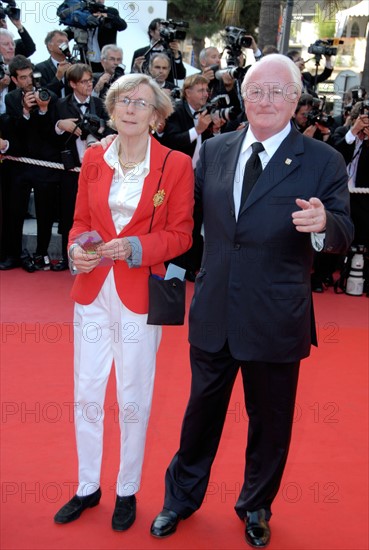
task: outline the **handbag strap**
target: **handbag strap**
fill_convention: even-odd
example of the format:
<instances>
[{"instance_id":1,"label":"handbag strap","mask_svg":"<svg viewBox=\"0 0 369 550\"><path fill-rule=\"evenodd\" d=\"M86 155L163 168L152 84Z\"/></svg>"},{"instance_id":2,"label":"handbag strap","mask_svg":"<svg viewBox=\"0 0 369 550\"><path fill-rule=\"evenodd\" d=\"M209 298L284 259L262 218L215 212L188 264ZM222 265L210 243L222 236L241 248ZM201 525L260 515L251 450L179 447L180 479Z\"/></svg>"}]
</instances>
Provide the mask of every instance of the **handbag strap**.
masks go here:
<instances>
[{"instance_id":1,"label":"handbag strap","mask_svg":"<svg viewBox=\"0 0 369 550\"><path fill-rule=\"evenodd\" d=\"M173 151L174 150L170 150L167 154L164 160L162 167L161 174L158 184L157 188L156 193L159 191L166 163L169 156ZM153 212L151 218L149 230L149 233L151 233L152 226L154 217L155 209L155 205L153 208Z\"/></svg>"},{"instance_id":2,"label":"handbag strap","mask_svg":"<svg viewBox=\"0 0 369 550\"><path fill-rule=\"evenodd\" d=\"M165 158L163 163L160 177L157 188L156 193L159 191L166 163L169 156L173 151L174 150L170 150L167 154ZM151 218L149 230L149 233L151 233L153 222L155 210L155 205L153 208L153 212ZM152 273L151 266L149 266L150 275L152 275Z\"/></svg>"}]
</instances>

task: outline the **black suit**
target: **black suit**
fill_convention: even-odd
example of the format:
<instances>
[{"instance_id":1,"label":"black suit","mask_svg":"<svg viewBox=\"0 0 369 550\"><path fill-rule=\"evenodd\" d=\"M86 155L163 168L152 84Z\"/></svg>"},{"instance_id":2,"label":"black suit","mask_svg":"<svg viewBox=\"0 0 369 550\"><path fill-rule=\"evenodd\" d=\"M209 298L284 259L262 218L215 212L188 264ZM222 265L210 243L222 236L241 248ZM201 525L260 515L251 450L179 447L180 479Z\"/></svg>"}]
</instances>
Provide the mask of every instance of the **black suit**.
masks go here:
<instances>
[{"instance_id":1,"label":"black suit","mask_svg":"<svg viewBox=\"0 0 369 550\"><path fill-rule=\"evenodd\" d=\"M62 97L62 90L64 90L66 96L73 92L72 90L66 81L66 78L59 80L56 76L57 69L54 64L50 56L50 58L46 60L35 65L34 72L40 72L42 76L41 81L41 85L47 88L54 93L60 98Z\"/></svg>"},{"instance_id":2,"label":"black suit","mask_svg":"<svg viewBox=\"0 0 369 550\"><path fill-rule=\"evenodd\" d=\"M158 43L158 49L157 49L150 50L151 45L141 48L137 49L134 53L132 59L131 68L131 72L133 72L133 66L136 58L143 56L146 56L147 64L148 64L150 56L154 55L154 53L166 53L170 57L171 61L171 70L168 76L167 81L173 84L177 80L181 80L185 79L186 75L186 69L184 65L182 59L182 55L179 51L179 59L175 60L170 50L169 51L161 49ZM147 53L149 49L151 52Z\"/></svg>"},{"instance_id":3,"label":"black suit","mask_svg":"<svg viewBox=\"0 0 369 550\"><path fill-rule=\"evenodd\" d=\"M342 157L326 144L302 136L293 127L269 161L236 218L233 190L239 155L247 130L227 133L206 141L202 147L196 169L196 196L203 204L204 238L204 251L200 273L196 279L194 296L190 307L189 328L192 379L191 392L182 427L180 447L166 472L166 491L164 507L186 518L199 508L206 493L211 467L217 451L235 379L241 366L245 398L249 422L244 481L236 506L236 513L243 520L248 512L265 509L267 521L271 514L271 506L280 484L289 449L300 360L309 355L311 345L316 342L314 316L310 285L310 272L313 256L310 234L297 231L290 216L297 208L295 198L319 197L325 206L327 215L325 251L344 252L350 244L352 236L345 168Z\"/></svg>"},{"instance_id":4,"label":"black suit","mask_svg":"<svg viewBox=\"0 0 369 550\"><path fill-rule=\"evenodd\" d=\"M194 118L186 100L180 100L176 102L175 109L166 122L164 133L160 140L163 145L182 152L193 157L196 148L197 140L190 142L189 130L195 127ZM187 270L187 276L191 278L199 270L200 266L203 249L203 238L201 234L201 209L195 200L194 213L194 226L192 235L193 239L193 243L190 249L184 254L172 260L173 263ZM201 135L202 142L213 136L212 131L207 128Z\"/></svg>"},{"instance_id":5,"label":"black suit","mask_svg":"<svg viewBox=\"0 0 369 550\"><path fill-rule=\"evenodd\" d=\"M6 256L17 258L21 255L23 222L27 211L30 193L32 188L34 189L37 224L37 246L36 253L45 256L50 242L52 226L56 216L56 207L58 200L58 188L61 176L61 171L53 168L14 161L8 161L8 180L4 189L4 210L6 214L6 219L4 225L4 251ZM59 144L54 131L54 114L57 97L52 95L46 114L41 115L38 108L33 109L28 120L23 116L22 91L18 88L6 95L6 110L8 119L7 128L7 135L12 147L8 153L14 156L23 157L44 161L60 162L60 153Z\"/></svg>"},{"instance_id":6,"label":"black suit","mask_svg":"<svg viewBox=\"0 0 369 550\"><path fill-rule=\"evenodd\" d=\"M316 85L321 82L323 82L328 79L331 75L334 69L326 68L326 66L321 73L316 75L309 72L302 72L302 78L303 92L311 94L316 96Z\"/></svg>"},{"instance_id":7,"label":"black suit","mask_svg":"<svg viewBox=\"0 0 369 550\"><path fill-rule=\"evenodd\" d=\"M78 181L79 173L65 170L62 173L61 196L61 206L59 232L62 234L62 250L63 258L67 259L67 252L68 234L73 224L73 220L75 204L78 187ZM82 120L83 116L72 93L65 98L57 100L57 120L72 118L76 118ZM75 135L65 131L60 137L63 150L67 149L71 152L74 162L75 167L81 166L76 143L78 138ZM107 121L108 117L101 99L90 96L90 106L87 112L97 115L101 119ZM113 132L107 127L101 137Z\"/></svg>"},{"instance_id":8,"label":"black suit","mask_svg":"<svg viewBox=\"0 0 369 550\"><path fill-rule=\"evenodd\" d=\"M30 57L36 50L36 47L31 37L24 27L22 31L18 31L18 35L22 38L15 40L15 55L21 54L26 57Z\"/></svg>"},{"instance_id":9,"label":"black suit","mask_svg":"<svg viewBox=\"0 0 369 550\"><path fill-rule=\"evenodd\" d=\"M351 216L354 222L355 228L355 236L354 240L355 244L364 244L369 250L369 194L361 193L350 193ZM369 169L369 142L366 140L362 142L361 148L358 153L359 157L356 170L355 187L360 187L369 188L369 179L368 175ZM347 165L352 161L355 149L355 143L349 144L345 141L345 136L349 129L349 126L343 126L336 129L332 139L332 144L343 156Z\"/></svg>"}]
</instances>

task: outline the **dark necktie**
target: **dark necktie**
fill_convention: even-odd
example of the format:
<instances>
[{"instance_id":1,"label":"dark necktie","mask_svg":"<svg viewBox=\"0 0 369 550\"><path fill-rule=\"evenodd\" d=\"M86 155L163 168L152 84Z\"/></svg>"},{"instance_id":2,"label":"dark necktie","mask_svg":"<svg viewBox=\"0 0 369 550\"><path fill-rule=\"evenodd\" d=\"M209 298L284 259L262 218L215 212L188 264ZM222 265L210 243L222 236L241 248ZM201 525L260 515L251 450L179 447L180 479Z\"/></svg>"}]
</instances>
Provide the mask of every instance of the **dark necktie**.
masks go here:
<instances>
[{"instance_id":1,"label":"dark necktie","mask_svg":"<svg viewBox=\"0 0 369 550\"><path fill-rule=\"evenodd\" d=\"M251 147L252 147L252 153L245 166L241 196L240 209L246 200L252 189L262 172L262 167L259 155L264 149L263 145L259 142L254 142Z\"/></svg>"}]
</instances>

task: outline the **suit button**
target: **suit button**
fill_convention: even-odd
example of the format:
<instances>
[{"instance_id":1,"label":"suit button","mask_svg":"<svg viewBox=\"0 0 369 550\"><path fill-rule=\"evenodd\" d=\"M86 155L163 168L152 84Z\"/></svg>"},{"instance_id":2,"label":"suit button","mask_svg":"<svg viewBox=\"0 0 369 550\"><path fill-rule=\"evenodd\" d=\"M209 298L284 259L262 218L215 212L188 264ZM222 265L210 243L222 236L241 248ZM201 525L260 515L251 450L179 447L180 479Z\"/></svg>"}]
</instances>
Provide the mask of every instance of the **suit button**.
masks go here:
<instances>
[{"instance_id":1,"label":"suit button","mask_svg":"<svg viewBox=\"0 0 369 550\"><path fill-rule=\"evenodd\" d=\"M234 243L234 248L235 250L239 250L241 247L242 246L238 243Z\"/></svg>"}]
</instances>

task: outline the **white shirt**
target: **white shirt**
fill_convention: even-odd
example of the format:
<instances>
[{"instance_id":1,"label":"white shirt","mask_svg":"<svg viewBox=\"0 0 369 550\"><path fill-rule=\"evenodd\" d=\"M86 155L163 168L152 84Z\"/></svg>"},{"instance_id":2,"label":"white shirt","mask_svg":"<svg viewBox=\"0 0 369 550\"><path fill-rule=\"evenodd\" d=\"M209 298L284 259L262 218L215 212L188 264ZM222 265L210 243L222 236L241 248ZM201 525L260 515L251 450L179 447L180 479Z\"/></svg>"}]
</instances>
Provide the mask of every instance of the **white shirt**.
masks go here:
<instances>
[{"instance_id":1,"label":"white shirt","mask_svg":"<svg viewBox=\"0 0 369 550\"><path fill-rule=\"evenodd\" d=\"M119 146L119 139L115 139L104 155L104 160L110 167L114 169L114 173L110 190L108 202L117 234L119 234L130 221L136 209L141 197L144 181L150 170L150 139L148 136L148 144L146 152L145 159L131 170L124 174L119 162L118 154Z\"/></svg>"}]
</instances>

